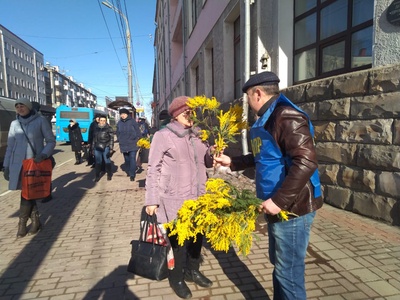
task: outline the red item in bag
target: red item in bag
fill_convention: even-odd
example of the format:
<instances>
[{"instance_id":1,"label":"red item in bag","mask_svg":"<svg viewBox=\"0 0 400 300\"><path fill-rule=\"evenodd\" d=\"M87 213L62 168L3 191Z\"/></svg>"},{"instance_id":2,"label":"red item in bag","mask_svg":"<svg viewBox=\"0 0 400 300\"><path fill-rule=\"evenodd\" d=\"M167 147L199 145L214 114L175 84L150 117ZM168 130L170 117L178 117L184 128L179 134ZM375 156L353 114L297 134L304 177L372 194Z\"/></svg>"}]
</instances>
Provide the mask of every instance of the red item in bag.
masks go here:
<instances>
[{"instance_id":1,"label":"red item in bag","mask_svg":"<svg viewBox=\"0 0 400 300\"><path fill-rule=\"evenodd\" d=\"M52 163L50 159L46 159L39 163L34 162L33 158L29 159L23 160L22 172L21 177L22 175L22 197L27 200L33 200L47 197L50 195L50 191L52 172Z\"/></svg>"}]
</instances>

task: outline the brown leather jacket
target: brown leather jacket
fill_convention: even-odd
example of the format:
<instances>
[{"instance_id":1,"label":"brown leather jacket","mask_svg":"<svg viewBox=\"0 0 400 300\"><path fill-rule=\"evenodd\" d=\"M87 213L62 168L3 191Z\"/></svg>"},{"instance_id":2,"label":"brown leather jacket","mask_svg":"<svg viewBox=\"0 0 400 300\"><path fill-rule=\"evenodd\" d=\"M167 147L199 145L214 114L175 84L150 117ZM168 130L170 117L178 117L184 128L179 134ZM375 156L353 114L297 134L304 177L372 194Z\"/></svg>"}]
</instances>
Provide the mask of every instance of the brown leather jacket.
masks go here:
<instances>
[{"instance_id":1,"label":"brown leather jacket","mask_svg":"<svg viewBox=\"0 0 400 300\"><path fill-rule=\"evenodd\" d=\"M301 216L319 209L323 203L322 197L314 198L313 192L313 188L310 182L310 177L318 167L315 149L309 127L307 117L303 114L291 107L282 105L277 107L271 115L264 127L273 137L277 143L283 155L288 156L292 159L292 166L288 168L286 177L282 185L278 190L271 198L274 203L282 209L290 212L298 216ZM252 154L236 157L232 158L231 169L234 171L254 166L254 158ZM274 97L261 108L258 114L262 115L276 98ZM280 220L277 216L266 215L268 222L276 222Z\"/></svg>"}]
</instances>

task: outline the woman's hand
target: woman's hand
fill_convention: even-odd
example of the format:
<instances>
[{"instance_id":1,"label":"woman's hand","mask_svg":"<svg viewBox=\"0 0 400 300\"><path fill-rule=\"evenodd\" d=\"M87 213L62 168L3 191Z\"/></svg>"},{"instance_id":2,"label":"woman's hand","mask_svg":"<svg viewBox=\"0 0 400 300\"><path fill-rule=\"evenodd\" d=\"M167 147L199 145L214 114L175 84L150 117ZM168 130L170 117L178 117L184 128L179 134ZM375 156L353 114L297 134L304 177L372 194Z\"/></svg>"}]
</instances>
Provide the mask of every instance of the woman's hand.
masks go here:
<instances>
[{"instance_id":1,"label":"woman's hand","mask_svg":"<svg viewBox=\"0 0 400 300\"><path fill-rule=\"evenodd\" d=\"M153 216L151 215L155 214L158 207L157 205L149 205L151 206L146 206L146 212L147 214Z\"/></svg>"}]
</instances>

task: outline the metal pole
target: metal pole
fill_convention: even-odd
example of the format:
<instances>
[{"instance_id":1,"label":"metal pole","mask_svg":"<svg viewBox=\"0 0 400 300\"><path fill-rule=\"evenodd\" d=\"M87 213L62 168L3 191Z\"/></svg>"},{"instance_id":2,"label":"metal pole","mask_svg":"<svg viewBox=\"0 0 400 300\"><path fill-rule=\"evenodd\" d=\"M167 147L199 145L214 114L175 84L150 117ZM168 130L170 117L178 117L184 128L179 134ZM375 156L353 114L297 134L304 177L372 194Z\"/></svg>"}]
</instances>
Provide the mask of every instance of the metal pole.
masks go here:
<instances>
[{"instance_id":1,"label":"metal pole","mask_svg":"<svg viewBox=\"0 0 400 300\"><path fill-rule=\"evenodd\" d=\"M130 32L128 19L126 17L120 10L115 7L110 3L106 1L102 1L102 4L109 8L113 10L122 16L126 24L126 35L127 49L128 69L128 101L134 105L133 100L133 91L132 72L131 51L131 36Z\"/></svg>"},{"instance_id":2,"label":"metal pole","mask_svg":"<svg viewBox=\"0 0 400 300\"><path fill-rule=\"evenodd\" d=\"M133 100L133 91L132 72L131 52L131 37L128 20L127 19L122 13L120 13L121 15L124 19L125 20L127 29L126 30L127 47L128 65L128 101L133 105L134 105Z\"/></svg>"}]
</instances>

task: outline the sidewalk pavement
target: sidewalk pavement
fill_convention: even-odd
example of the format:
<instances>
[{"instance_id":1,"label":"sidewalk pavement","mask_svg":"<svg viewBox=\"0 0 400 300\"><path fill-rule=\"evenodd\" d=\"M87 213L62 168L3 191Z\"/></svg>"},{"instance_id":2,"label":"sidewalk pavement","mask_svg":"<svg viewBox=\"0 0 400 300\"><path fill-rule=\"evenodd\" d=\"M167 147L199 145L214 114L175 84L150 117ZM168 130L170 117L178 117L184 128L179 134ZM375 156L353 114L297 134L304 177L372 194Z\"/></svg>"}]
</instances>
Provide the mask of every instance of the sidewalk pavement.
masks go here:
<instances>
[{"instance_id":1,"label":"sidewalk pavement","mask_svg":"<svg viewBox=\"0 0 400 300\"><path fill-rule=\"evenodd\" d=\"M132 183L120 167L124 160L118 149L112 158L115 164L113 180L108 182L105 176L97 183L93 183L94 171L83 164L75 166L72 159L63 164L57 165L53 174L54 198L50 203L38 203L43 228L37 235L16 239L19 202L19 192L13 191L0 197L0 271L0 300L11 299L157 299L178 299L166 280L159 282L145 279L126 272L130 254L130 241L139 237L139 217L144 201L145 171L137 175L136 181ZM306 261L306 282L309 299L331 300L342 299L400 299L400 228L387 225L325 205L318 212L314 223ZM253 247L248 257L237 256L233 249L227 253L214 251L204 244L205 261L200 270L215 283L211 288L202 288L188 282L194 299L230 300L241 299L272 299L271 265L268 259L268 243L265 223L261 217L257 234L260 239Z\"/></svg>"}]
</instances>

